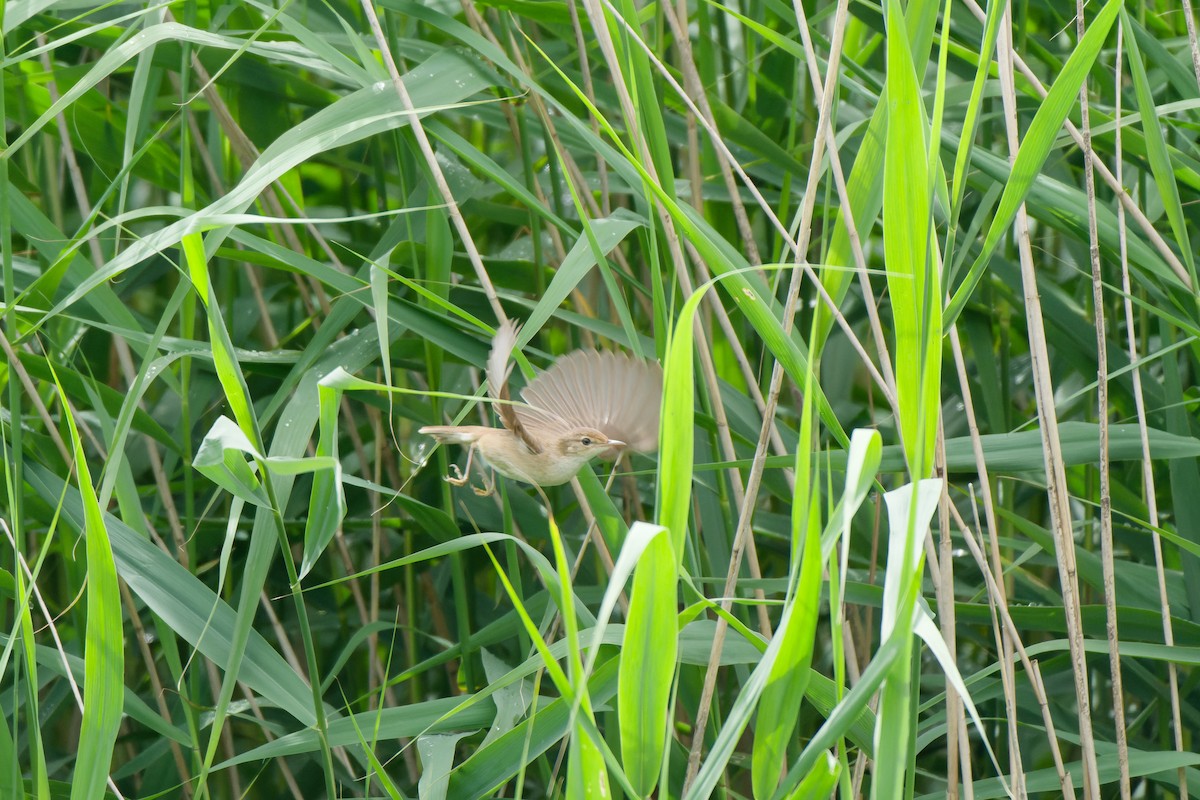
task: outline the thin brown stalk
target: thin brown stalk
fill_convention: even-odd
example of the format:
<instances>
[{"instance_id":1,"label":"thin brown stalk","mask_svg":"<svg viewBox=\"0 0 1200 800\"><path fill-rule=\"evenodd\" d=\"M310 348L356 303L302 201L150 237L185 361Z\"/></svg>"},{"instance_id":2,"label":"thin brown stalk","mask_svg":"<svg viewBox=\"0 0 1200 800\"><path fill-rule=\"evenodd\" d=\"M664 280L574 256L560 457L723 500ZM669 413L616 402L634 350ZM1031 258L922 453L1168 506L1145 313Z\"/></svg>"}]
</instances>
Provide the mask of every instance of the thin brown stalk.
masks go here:
<instances>
[{"instance_id":1,"label":"thin brown stalk","mask_svg":"<svg viewBox=\"0 0 1200 800\"><path fill-rule=\"evenodd\" d=\"M267 617L270 627L274 630L279 647L280 653L298 675L305 675L305 670L288 636L288 631L275 611L271 597L264 590L260 594L260 604Z\"/></svg>"},{"instance_id":2,"label":"thin brown stalk","mask_svg":"<svg viewBox=\"0 0 1200 800\"><path fill-rule=\"evenodd\" d=\"M1003 565L996 536L989 534L989 558L983 554L981 543L977 541L973 533L974 528L965 522L955 506L951 505L949 510L984 578L991 609L998 615L999 621L993 620L993 629L999 629L996 637L1005 639L1005 651L998 663L1002 672L1019 659L1029 679L1035 696L1041 707L1049 746L1058 768L1063 797L1075 797L1071 775L1065 769L1053 722L1044 688L1032 678L1033 664L1021 639L1019 631L1009 612L1007 596L1004 586ZM1023 771L1019 769L1013 776L1013 787L1018 796L1026 796ZM979 516L975 508L976 521Z\"/></svg>"},{"instance_id":3,"label":"thin brown stalk","mask_svg":"<svg viewBox=\"0 0 1200 800\"><path fill-rule=\"evenodd\" d=\"M1191 0L1182 0L1183 9L1188 37L1190 54L1198 84L1200 86L1200 43L1198 43L1195 17L1192 6Z\"/></svg>"},{"instance_id":4,"label":"thin brown stalk","mask_svg":"<svg viewBox=\"0 0 1200 800\"><path fill-rule=\"evenodd\" d=\"M708 131L716 130L716 121L698 70L694 62L690 37L687 30L687 4L681 1L677 7L678 16L669 5L665 5L663 14L673 35L678 55L678 63L684 79L684 95L694 100L699 113L688 117L691 124L701 120ZM742 202L733 172L735 167L741 168L726 147L714 147L714 152L720 173L729 197L730 205L740 237L740 241L750 264L756 265L762 262L748 214ZM701 195L695 194L692 202L700 208Z\"/></svg>"},{"instance_id":5,"label":"thin brown stalk","mask_svg":"<svg viewBox=\"0 0 1200 800\"><path fill-rule=\"evenodd\" d=\"M5 334L4 329L0 328L0 347L3 351L8 368L15 374L31 404L44 425L46 433L54 444L60 456L65 463L71 463L72 459L71 451L65 443L46 405L31 378ZM15 416L17 410L11 409Z\"/></svg>"},{"instance_id":6,"label":"thin brown stalk","mask_svg":"<svg viewBox=\"0 0 1200 800\"><path fill-rule=\"evenodd\" d=\"M173 724L170 708L166 701L166 693L158 672L157 664L149 645L151 640L147 635L139 614L137 604L125 582L117 581L122 600L133 634L133 639L137 644L159 713L168 724ZM185 798L190 798L193 794L188 763L178 742L171 738L169 745L175 766L180 776L182 793Z\"/></svg>"},{"instance_id":7,"label":"thin brown stalk","mask_svg":"<svg viewBox=\"0 0 1200 800\"><path fill-rule=\"evenodd\" d=\"M970 743L969 732L965 723L965 712L961 704L959 705L960 719L959 733L960 739L960 751L969 755L960 760L963 791L963 800L974 800L974 788L973 769L970 756Z\"/></svg>"},{"instance_id":8,"label":"thin brown stalk","mask_svg":"<svg viewBox=\"0 0 1200 800\"><path fill-rule=\"evenodd\" d=\"M55 116L55 124L58 131L62 157L63 157L81 217L85 219L91 219L93 208L87 194L87 188L76 156L67 122L64 115L60 113ZM105 262L99 240L94 236L88 236L87 243L92 261L97 267ZM56 78L52 77L44 83L51 103L57 103L60 98ZM40 62L47 75L54 76L55 72L48 50L41 53ZM46 47L45 34L38 33L36 39L40 47Z\"/></svg>"},{"instance_id":9,"label":"thin brown stalk","mask_svg":"<svg viewBox=\"0 0 1200 800\"><path fill-rule=\"evenodd\" d=\"M693 100L679 84L646 44L621 18L617 22L625 27L634 42L643 49L666 83L671 86L679 98L697 118L705 128L715 149L726 153L730 164L739 176L789 250L794 253L802 252L800 244L772 211L753 182L733 157L716 129L708 125ZM880 372L867 354L856 333L846 320L808 262L798 258L796 265L810 278L820 298L862 359L863 365L895 410L894 381ZM839 193L843 203L849 208L844 182L840 180L840 165L835 170L835 183L840 181ZM868 307L873 331L881 331L874 308ZM855 254L860 269L866 269L861 249L857 247ZM825 134L832 140L832 130L827 118L823 127L829 131ZM829 148L833 164L838 165L834 148ZM842 31L845 25L838 25L834 31ZM889 373L891 367L880 367ZM852 243L857 242L857 236L852 236ZM816 79L820 87L819 75Z\"/></svg>"},{"instance_id":10,"label":"thin brown stalk","mask_svg":"<svg viewBox=\"0 0 1200 800\"><path fill-rule=\"evenodd\" d=\"M1127 255L1127 232L1123 205L1118 205L1117 213L1123 302L1137 422L1140 436L1143 491L1146 499L1154 555L1164 639L1168 648L1174 647L1174 638L1159 526L1157 499L1149 441L1147 417L1141 378L1130 274ZM1185 754L1177 670L1174 661L1167 661L1173 732L1173 743L1177 752ZM1121 120L1122 115L1121 96L1118 90L1114 108L1115 130L1114 157L1117 180L1121 181L1123 177L1122 133ZM1123 49L1122 45L1123 29L1118 25L1115 72L1118 77L1122 74ZM1181 767L1177 772L1180 797L1186 800L1188 793L1186 769ZM1189 9L1188 16L1190 25L1191 13Z\"/></svg>"},{"instance_id":11,"label":"thin brown stalk","mask_svg":"<svg viewBox=\"0 0 1200 800\"><path fill-rule=\"evenodd\" d=\"M989 582L989 604L995 617L998 605L1007 616L1007 599L989 476L981 442L966 365L956 325L951 325L949 332L950 345L962 394L964 409L984 503L985 518L987 523L991 572L987 571L989 563L981 554L976 556L981 570L996 585L993 591ZM1012 762L1010 780L1017 795L1022 797L1025 792L1016 727L1016 696L1007 689L1015 684L1010 675L1013 643L1006 626L997 625L994 618L993 624L998 642L998 661L1010 725L1010 758ZM967 536L968 548L978 549L971 537ZM969 530L959 517L960 526L965 532ZM947 510L957 516L957 509L950 506ZM1051 746L1056 749L1056 743L1052 738Z\"/></svg>"},{"instance_id":12,"label":"thin brown stalk","mask_svg":"<svg viewBox=\"0 0 1200 800\"><path fill-rule=\"evenodd\" d=\"M956 623L953 572L953 552L954 546L951 534L949 510L950 501L948 482L943 480L939 501L938 523L939 527L938 554L941 567L936 595L939 628L948 650L952 655L957 654ZM946 776L948 800L956 800L959 796L958 771L960 727L963 717L962 703L948 675L945 680L946 708L946 739L947 757ZM935 475L946 475L945 432L944 419L939 419L935 458Z\"/></svg>"},{"instance_id":13,"label":"thin brown stalk","mask_svg":"<svg viewBox=\"0 0 1200 800\"><path fill-rule=\"evenodd\" d=\"M575 37L578 56L580 60L580 71L582 75L584 92L592 104L597 105L593 79L590 68L586 42L575 2L568 2L567 5ZM600 190L602 214L608 215L612 212L607 165L604 159L597 159L597 173ZM598 120L588 117L593 134L599 138L600 134L600 126Z\"/></svg>"},{"instance_id":14,"label":"thin brown stalk","mask_svg":"<svg viewBox=\"0 0 1200 800\"><path fill-rule=\"evenodd\" d=\"M710 348L702 323L698 318L693 329L696 353L706 390L710 399L720 445L727 459L732 461L736 458ZM654 203L679 286L687 296L693 293L694 285L684 253L684 248L669 212L660 204ZM624 81L614 81L614 88L640 162L652 181L660 182L644 136L638 126L633 100ZM605 13L600 0L585 0L585 9L611 73L621 75L620 62L606 22ZM734 550L745 549L749 557L749 564L752 575L760 575L753 541L741 542L735 539ZM744 493L738 469L732 468L730 472L731 489L737 505L741 506ZM759 630L766 636L770 636L770 620L761 601L758 605ZM630 31L632 40L645 49L646 45L637 31ZM699 261L696 253L689 246L688 254L693 261ZM765 599L762 589L757 587L755 594L758 599ZM618 13L614 13L614 21L623 24L624 20Z\"/></svg>"},{"instance_id":15,"label":"thin brown stalk","mask_svg":"<svg viewBox=\"0 0 1200 800\"><path fill-rule=\"evenodd\" d=\"M727 166L736 173L774 230L794 252L798 247L794 239L732 153L711 121L711 111L706 115L697 103L707 103L705 95L695 98L682 87L636 30L632 29L609 0L587 0L588 7L601 2L612 12L614 21L629 33L635 44L642 49L663 78L706 131L715 150L721 159L721 164ZM624 108L624 95L618 83L617 88ZM632 104L625 111L627 118L631 116ZM604 42L607 35L600 35L600 42ZM646 168L653 169L648 162Z\"/></svg>"},{"instance_id":16,"label":"thin brown stalk","mask_svg":"<svg viewBox=\"0 0 1200 800\"><path fill-rule=\"evenodd\" d=\"M27 578L31 594L46 621L46 627L55 643L55 650L61 658L63 672L80 713L82 716L85 708L80 688L76 681L69 662L66 649L63 644L53 617L38 586L35 575L30 569L23 553L19 550L12 532L4 519L0 517L0 526L9 542L12 546L20 568ZM116 797L123 798L111 776L108 776L106 784Z\"/></svg>"},{"instance_id":17,"label":"thin brown stalk","mask_svg":"<svg viewBox=\"0 0 1200 800\"><path fill-rule=\"evenodd\" d=\"M1041 675L1039 662L1035 660L1029 663L1026 669L1035 690L1035 694L1050 738L1054 745L1051 750L1056 769L1064 797L1075 797L1071 775L1065 768L1056 739L1053 735L1052 719L1043 680Z\"/></svg>"},{"instance_id":18,"label":"thin brown stalk","mask_svg":"<svg viewBox=\"0 0 1200 800\"><path fill-rule=\"evenodd\" d=\"M470 230L454 197L415 107L401 77L372 2L364 0L362 6L392 83L405 110L409 114L410 126L434 184L446 205L446 209L493 312L499 321L506 321L507 317L499 301L497 293L472 237Z\"/></svg>"},{"instance_id":19,"label":"thin brown stalk","mask_svg":"<svg viewBox=\"0 0 1200 800\"><path fill-rule=\"evenodd\" d=\"M601 187L599 202L588 188L589 182L573 155L571 149L563 144L554 121L554 116L550 114L541 95L531 91L529 101L538 117L571 185L578 189L576 196L591 215L608 217L613 212L607 175L607 163L600 157L595 161ZM510 50L513 60L533 85L537 80L515 38L510 35ZM496 41L495 36L475 9L471 0L463 0L463 6L472 25L491 40ZM559 262L566 256L561 231L551 225L548 229ZM631 274L635 272L624 251L618 248L609 255L622 269ZM592 102L596 101L589 69L584 75L585 93ZM542 204L550 207L539 181L534 181L531 189ZM577 289L573 296L581 307L586 307L584 294ZM568 5L575 26L579 25L577 9L573 3ZM600 126L597 120L591 119L591 126L598 136ZM589 331L584 330L583 334L588 346L591 346ZM581 51L580 55L583 65L587 64L586 52ZM511 118L509 110L505 106L504 111ZM582 36L581 29L577 35Z\"/></svg>"},{"instance_id":20,"label":"thin brown stalk","mask_svg":"<svg viewBox=\"0 0 1200 800\"><path fill-rule=\"evenodd\" d=\"M977 552L972 531L959 519L968 547L976 557L981 570L985 575L988 592L989 607L993 618L993 629L997 644L998 665L1000 669L1006 713L1010 770L1009 778L1017 798L1027 797L1018 725L1018 704L1013 666L1014 641L1018 639L1016 632L996 619L1001 613L1007 617L1008 604L1004 581L1003 563L999 551L998 538L994 529L989 530L989 560L985 563ZM978 526L978 507L972 509ZM1056 749L1055 744L1052 740L1052 749Z\"/></svg>"},{"instance_id":21,"label":"thin brown stalk","mask_svg":"<svg viewBox=\"0 0 1200 800\"><path fill-rule=\"evenodd\" d=\"M773 367L765 414L763 418L743 501L741 505L733 555L727 574L722 603L724 610L731 608L739 567L739 543L752 539L750 532L753 510L765 465L765 458L784 376L782 364L777 361ZM840 42L836 40L822 96L817 139L814 144L804 197L803 217L795 252L797 263L804 263L811 233L811 223L821 171L825 141L824 131L828 128L823 123L831 112L833 95L836 90L837 67ZM717 623L695 725L697 730L689 755L685 787L685 793L698 773L709 709L714 690L727 625L722 616ZM803 272L794 270L791 279L783 319L784 333L791 333ZM800 23L804 22L801 9Z\"/></svg>"},{"instance_id":22,"label":"thin brown stalk","mask_svg":"<svg viewBox=\"0 0 1200 800\"><path fill-rule=\"evenodd\" d=\"M1091 158L1092 166L1118 198L1121 206L1135 221L1148 240L1186 288L1193 289L1190 274L1162 236L1121 185L1119 181L1093 151ZM1011 53L1011 61L1035 90L1041 99L1045 98L1048 92L1038 76L1015 51ZM1077 145L1082 148L1082 135L1068 117L1064 126ZM975 0L963 0L981 23L985 20L986 15Z\"/></svg>"},{"instance_id":23,"label":"thin brown stalk","mask_svg":"<svg viewBox=\"0 0 1200 800\"><path fill-rule=\"evenodd\" d=\"M677 44L679 68L684 77L685 95L695 99L707 131L716 131L716 125L700 75L693 58L690 38L686 32L687 4L680 0L673 15L668 8L664 14ZM766 417L766 401L758 385L758 380L726 310L717 295L710 295L711 301L706 307L711 309L739 366L760 416ZM761 256L733 175L733 167L727 150L714 147L717 163L728 193L748 262L752 264L761 264ZM695 112L686 115L688 144L687 173L691 190L691 203L698 211L704 211L703 178L699 157L701 152L698 131L700 119ZM776 455L786 453L786 447L778 430L772 425L771 446ZM709 281L710 274L703 260L692 256L699 281ZM789 470L785 470L785 477L791 484L792 478ZM757 557L750 564L756 565Z\"/></svg>"},{"instance_id":24,"label":"thin brown stalk","mask_svg":"<svg viewBox=\"0 0 1200 800\"><path fill-rule=\"evenodd\" d=\"M725 457L732 462L736 458L709 344L700 320L697 320L694 330L696 353L707 393L710 399L719 441ZM672 266L681 289L687 296L694 292L694 284L688 266L688 257L669 212L658 202L653 205L658 216ZM639 128L633 100L625 83L617 79L613 85L632 140L640 161L652 180L661 183L644 136ZM604 10L597 0L585 0L585 9L611 74L621 76L620 62L605 19ZM741 498L742 490L739 470L730 469L731 488L735 498ZM760 626L765 634L769 632L769 622L764 610L759 617ZM644 47L641 37L636 35L632 39ZM615 20L624 22L616 13ZM693 251L691 258L698 261Z\"/></svg>"},{"instance_id":25,"label":"thin brown stalk","mask_svg":"<svg viewBox=\"0 0 1200 800\"><path fill-rule=\"evenodd\" d=\"M546 133L554 143L556 152L564 162L567 172L578 181L580 172L569 150L562 146L550 115L546 113L545 103L538 93L529 93L529 99ZM465 15L471 27L494 44L498 49L502 49L498 38L470 0L463 0L461 4ZM533 75L515 38L509 33L509 51L518 67L534 82ZM597 170L601 177L601 204L605 217L612 212L608 204L607 171L602 159L598 159ZM546 228L559 262L565 257L566 251L561 232L556 226L551 225ZM581 50L580 55L584 78L585 93L594 104L595 98L585 50ZM515 141L519 142L519 127L514 109L508 104L502 104L500 108L507 120ZM528 187L543 206L549 208L550 204L539 181L533 179ZM589 192L581 192L581 197L595 211L598 207ZM573 21L577 22L577 11L573 4L568 4ZM594 130L599 126L593 121Z\"/></svg>"},{"instance_id":26,"label":"thin brown stalk","mask_svg":"<svg viewBox=\"0 0 1200 800\"><path fill-rule=\"evenodd\" d=\"M158 493L159 501L163 504L163 508L176 550L174 557L181 566L188 570L190 557L183 524L176 505L169 478L162 462L157 443L153 438L146 436L145 441L148 459Z\"/></svg>"},{"instance_id":27,"label":"thin brown stalk","mask_svg":"<svg viewBox=\"0 0 1200 800\"><path fill-rule=\"evenodd\" d=\"M851 247L851 253L863 292L863 301L879 360L878 372L855 334L850 332L839 309L827 293L817 275L813 274L812 279L833 317L847 336L892 407L894 415L897 411L895 399L895 381L886 339L867 271L867 263L855 222L849 210L852 206L846 183L833 127L833 113L819 114L818 124L823 130L835 189L843 211L843 220ZM797 18L809 76L815 93L822 98L826 97L812 40L802 3L793 1L793 9ZM831 35L831 52L827 68L832 75L838 73L848 14L848 3L840 1L835 13ZM796 222L797 230L803 225L803 209Z\"/></svg>"},{"instance_id":28,"label":"thin brown stalk","mask_svg":"<svg viewBox=\"0 0 1200 800\"><path fill-rule=\"evenodd\" d=\"M230 149L242 167L247 170L260 156L258 149L242 128L219 92L197 53L192 51L191 66L204 86L201 91L213 114L229 141ZM270 213L277 217L295 216L302 214L302 208L280 181L275 181L261 194L261 201ZM340 270L345 270L334 250L315 224L303 217L305 229L333 266ZM307 284L297 276L297 284L306 301L314 294L323 313L328 314L331 307L322 282L313 280ZM280 238L296 253L304 253L305 249L293 227L289 225L272 226ZM278 341L270 316L264 313L261 322L264 326L264 335L268 341ZM266 308L265 299L258 297L256 303L261 311ZM252 286L257 286L257 274L251 278ZM285 198L288 202L287 211L284 204Z\"/></svg>"},{"instance_id":29,"label":"thin brown stalk","mask_svg":"<svg viewBox=\"0 0 1200 800\"><path fill-rule=\"evenodd\" d=\"M254 694L249 688L242 684L247 706L252 714L261 724L259 728L267 742L275 741L277 737L272 726L268 724L260 706ZM305 796L296 779L294 772L288 764L286 759L279 759L274 763L279 768L293 798L297 800L303 800Z\"/></svg>"},{"instance_id":30,"label":"thin brown stalk","mask_svg":"<svg viewBox=\"0 0 1200 800\"><path fill-rule=\"evenodd\" d=\"M1100 798L1100 785L1091 718L1090 697L1070 504L1058 427L1058 417L1054 402L1054 383L1050 373L1049 354L1030 236L1028 217L1023 203L1018 209L1015 224L1033 379L1047 481L1051 527L1054 537L1074 681L1084 775L1083 788L1085 798ZM1002 42L998 49L999 73L1010 159L1014 159L1019 147L1019 136L1016 128L1017 112L1013 63L1015 54L1012 42L1012 27L1006 11L1006 24L1002 25Z\"/></svg>"},{"instance_id":31,"label":"thin brown stalk","mask_svg":"<svg viewBox=\"0 0 1200 800\"><path fill-rule=\"evenodd\" d=\"M1120 792L1123 800L1129 800L1131 793L1117 614L1115 573L1113 547L1111 482L1109 460L1109 430L1107 342L1095 190L1087 80L1080 90L1081 118L1080 126L1083 138L1085 189L1087 199L1089 242L1089 257L1092 277L1094 321L1096 331L1098 382L1097 396L1099 433L1100 527L1103 588L1111 677L1111 687L1118 759ZM1076 0L1076 33L1080 39L1085 35L1083 0Z\"/></svg>"}]
</instances>

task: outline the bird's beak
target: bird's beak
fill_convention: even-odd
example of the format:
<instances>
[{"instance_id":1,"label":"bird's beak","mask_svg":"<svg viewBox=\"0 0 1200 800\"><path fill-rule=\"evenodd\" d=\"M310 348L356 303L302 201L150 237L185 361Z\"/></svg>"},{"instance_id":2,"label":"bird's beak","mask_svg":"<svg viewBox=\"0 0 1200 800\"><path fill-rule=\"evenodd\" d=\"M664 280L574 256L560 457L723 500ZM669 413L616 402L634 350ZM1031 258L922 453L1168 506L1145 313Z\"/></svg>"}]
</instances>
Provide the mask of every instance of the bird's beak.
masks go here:
<instances>
[{"instance_id":1,"label":"bird's beak","mask_svg":"<svg viewBox=\"0 0 1200 800\"><path fill-rule=\"evenodd\" d=\"M612 461L621 457L623 453L623 449L627 447L627 443L623 441L614 439L610 439L607 447L598 454L601 459L608 461Z\"/></svg>"}]
</instances>

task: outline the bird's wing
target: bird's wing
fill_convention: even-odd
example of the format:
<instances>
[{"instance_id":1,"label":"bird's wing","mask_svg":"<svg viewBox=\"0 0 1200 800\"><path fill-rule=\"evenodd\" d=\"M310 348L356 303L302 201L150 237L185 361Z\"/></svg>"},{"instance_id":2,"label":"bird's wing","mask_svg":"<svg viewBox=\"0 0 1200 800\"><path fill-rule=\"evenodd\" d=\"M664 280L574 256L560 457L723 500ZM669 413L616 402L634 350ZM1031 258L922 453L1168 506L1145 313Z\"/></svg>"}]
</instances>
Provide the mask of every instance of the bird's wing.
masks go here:
<instances>
[{"instance_id":1,"label":"bird's wing","mask_svg":"<svg viewBox=\"0 0 1200 800\"><path fill-rule=\"evenodd\" d=\"M545 440L558 437L573 429L592 428L639 451L648 452L657 448L662 388L662 369L657 363L611 352L577 351L562 357L525 387L521 395L527 406L513 406L516 416L532 438Z\"/></svg>"},{"instance_id":2,"label":"bird's wing","mask_svg":"<svg viewBox=\"0 0 1200 800\"><path fill-rule=\"evenodd\" d=\"M486 370L489 393L493 399L502 401L494 404L497 413L503 425L528 446L534 454L541 451L537 438L531 435L516 412L516 406L510 403L509 378L513 368L511 357L521 327L509 318L500 324L494 336Z\"/></svg>"},{"instance_id":3,"label":"bird's wing","mask_svg":"<svg viewBox=\"0 0 1200 800\"><path fill-rule=\"evenodd\" d=\"M487 361L486 372L489 394L495 399L500 399L501 395L507 391L507 383L513 367L511 360L511 353L515 346L520 326L510 319L501 323L493 337L491 350Z\"/></svg>"}]
</instances>

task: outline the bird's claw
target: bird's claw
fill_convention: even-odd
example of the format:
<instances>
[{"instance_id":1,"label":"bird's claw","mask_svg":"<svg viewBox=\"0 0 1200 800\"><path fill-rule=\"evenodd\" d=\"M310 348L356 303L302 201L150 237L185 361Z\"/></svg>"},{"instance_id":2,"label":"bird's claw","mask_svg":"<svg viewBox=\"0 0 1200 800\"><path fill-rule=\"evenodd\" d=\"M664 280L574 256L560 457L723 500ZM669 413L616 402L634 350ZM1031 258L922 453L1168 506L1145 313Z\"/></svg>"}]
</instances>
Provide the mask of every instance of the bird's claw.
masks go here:
<instances>
[{"instance_id":1,"label":"bird's claw","mask_svg":"<svg viewBox=\"0 0 1200 800\"><path fill-rule=\"evenodd\" d=\"M490 480L485 480L483 487L471 486L477 496L483 497L492 496L495 492L495 477L493 473Z\"/></svg>"},{"instance_id":2,"label":"bird's claw","mask_svg":"<svg viewBox=\"0 0 1200 800\"><path fill-rule=\"evenodd\" d=\"M453 474L443 476L444 480L452 485L461 487L468 484L470 478L455 464L451 464L450 468ZM472 486L471 488L477 496L484 497L490 496L495 493L495 479L493 474L490 480L485 480L483 486Z\"/></svg>"}]
</instances>

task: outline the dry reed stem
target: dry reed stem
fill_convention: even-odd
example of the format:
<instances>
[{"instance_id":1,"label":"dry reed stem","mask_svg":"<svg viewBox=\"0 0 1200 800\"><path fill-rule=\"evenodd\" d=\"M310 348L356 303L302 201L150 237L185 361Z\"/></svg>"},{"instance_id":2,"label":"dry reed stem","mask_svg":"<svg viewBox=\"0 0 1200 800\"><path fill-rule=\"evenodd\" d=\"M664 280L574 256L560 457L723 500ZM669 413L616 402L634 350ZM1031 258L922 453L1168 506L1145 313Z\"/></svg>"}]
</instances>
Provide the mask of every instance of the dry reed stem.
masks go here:
<instances>
[{"instance_id":1,"label":"dry reed stem","mask_svg":"<svg viewBox=\"0 0 1200 800\"><path fill-rule=\"evenodd\" d=\"M1071 512L1054 397L1054 386L1049 367L1049 353L1033 257L1027 213L1023 202L1017 210L1015 223L1033 379L1047 480L1049 507L1069 642L1075 689L1084 774L1083 789L1085 797L1091 800L1100 798L1100 783L1091 720L1090 700ZM1011 159L1015 159L1019 146L1019 137L1016 127L1017 117L1011 18L1006 10L998 54L1001 92L1005 111L1004 118Z\"/></svg>"},{"instance_id":2,"label":"dry reed stem","mask_svg":"<svg viewBox=\"0 0 1200 800\"><path fill-rule=\"evenodd\" d=\"M1128 349L1132 371L1133 392L1142 453L1142 482L1146 500L1154 554L1164 640L1168 647L1174 647L1174 639L1159 526L1159 518L1152 460L1150 451L1146 410L1142 387L1127 249L1128 244L1124 204L1118 204L1117 212L1122 284L1122 297L1125 315ZM1167 664L1173 731L1173 742L1177 752L1185 753L1182 730L1181 707L1176 664L1169 660ZM1118 183L1122 183L1123 173L1121 107L1121 93L1116 92L1114 115L1115 124L1114 161ZM1123 28L1118 25L1115 73L1121 76L1123 52L1122 44ZM1180 797L1185 800L1188 796L1186 767L1177 769ZM1190 8L1188 12L1189 34L1193 33ZM1200 61L1197 61L1197 76L1200 81ZM1195 40L1192 36L1193 55L1195 59Z\"/></svg>"}]
</instances>

